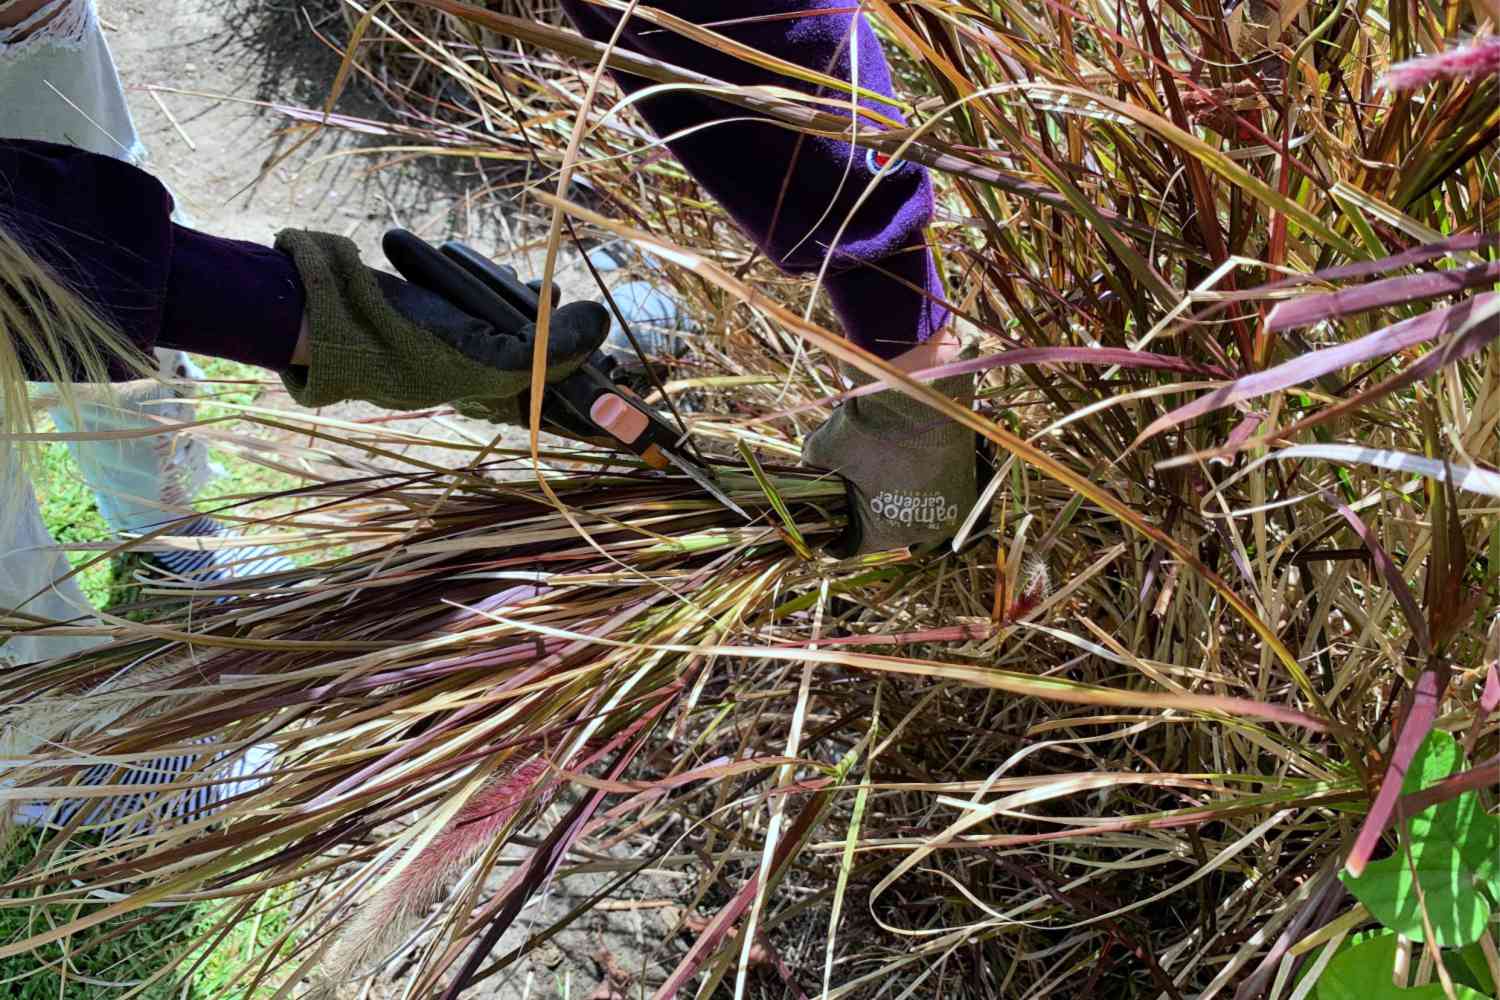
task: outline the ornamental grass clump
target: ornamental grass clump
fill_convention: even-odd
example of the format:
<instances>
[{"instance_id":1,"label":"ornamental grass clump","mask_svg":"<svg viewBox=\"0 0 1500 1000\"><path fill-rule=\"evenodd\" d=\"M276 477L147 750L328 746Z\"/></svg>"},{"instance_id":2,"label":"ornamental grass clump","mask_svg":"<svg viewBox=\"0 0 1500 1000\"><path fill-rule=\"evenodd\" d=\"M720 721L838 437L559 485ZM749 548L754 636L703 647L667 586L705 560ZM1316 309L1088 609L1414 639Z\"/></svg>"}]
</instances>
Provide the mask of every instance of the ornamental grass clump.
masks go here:
<instances>
[{"instance_id":1,"label":"ornamental grass clump","mask_svg":"<svg viewBox=\"0 0 1500 1000\"><path fill-rule=\"evenodd\" d=\"M733 87L582 39L565 28L445 0L357 8L350 38L373 31L473 103L402 101L399 136L456 161L524 160L531 172L506 178L549 274L573 237L631 245L698 323L686 356L656 359L691 435L748 521L682 479L591 450L419 438L391 419L363 423L246 410L244 420L299 430L306 449L258 445L262 460L305 477L293 511L262 520L306 565L277 579L236 581L173 609L148 587L148 623L107 622L108 646L7 675L9 715L37 730L66 703L68 724L26 758L10 796L74 797L85 765L134 762L212 739L223 755L273 747L273 769L212 816L64 850L75 830L6 886L4 906L79 903L78 917L0 945L0 957L42 947L163 901L223 897L248 914L271 891L294 885L294 918L277 946L245 959L243 980L334 992L379 967L413 996L449 996L512 969L589 907L529 927L519 946L495 946L531 900L586 870L612 876L588 904L624 897L641 872L672 872L678 907L659 975L636 962L629 995L1347 997L1364 965L1422 996L1494 995L1495 925L1437 911L1442 899L1500 901L1471 838L1491 836L1500 701L1500 296L1496 296L1500 86L1494 76L1439 77L1408 93L1376 86L1394 65L1491 31L1472 5L1244 4L1226 21L1216 5L875 2L868 7L900 74L911 128L850 127L835 80L821 100L778 89ZM609 88L605 66L673 86L710 89L729 106L930 166L940 206L932 233L956 312L979 338L980 398L966 413L835 336L812 282L782 276L703 198ZM952 554L924 559L899 551L841 562L826 552L846 516L840 482L794 465L802 438L842 395L832 361L849 363L973 427L992 450L990 482ZM1458 893L1390 873L1390 858L1433 859L1440 827ZM631 15L712 42L712 31L640 5ZM214 781L217 757L166 792ZM416 443L445 449L450 461L400 457ZM442 12L440 34L401 27Z\"/></svg>"}]
</instances>

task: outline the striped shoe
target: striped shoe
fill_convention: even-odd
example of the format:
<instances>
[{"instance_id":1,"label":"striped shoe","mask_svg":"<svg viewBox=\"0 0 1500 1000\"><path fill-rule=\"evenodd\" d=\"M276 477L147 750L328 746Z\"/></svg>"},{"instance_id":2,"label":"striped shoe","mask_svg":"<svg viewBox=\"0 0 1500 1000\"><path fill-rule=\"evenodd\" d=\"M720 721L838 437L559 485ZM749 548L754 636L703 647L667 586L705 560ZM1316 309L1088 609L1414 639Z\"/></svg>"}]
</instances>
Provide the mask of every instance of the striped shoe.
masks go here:
<instances>
[{"instance_id":1,"label":"striped shoe","mask_svg":"<svg viewBox=\"0 0 1500 1000\"><path fill-rule=\"evenodd\" d=\"M21 803L14 816L21 825L66 827L83 811L82 828L101 828L105 837L204 819L218 811L226 800L261 787L272 765L275 749L269 745L254 745L241 753L223 754L205 766L204 758L210 754L211 741L204 740L205 753L188 753L166 756L133 765L98 764L88 769L79 784L85 787L108 784L140 787L140 791L99 798L75 798ZM214 781L211 785L162 792L155 789L185 778L195 783Z\"/></svg>"},{"instance_id":2,"label":"striped shoe","mask_svg":"<svg viewBox=\"0 0 1500 1000\"><path fill-rule=\"evenodd\" d=\"M207 584L287 572L295 568L295 564L270 546L248 544L229 547L186 548L152 554L152 561L181 583L191 586L202 586ZM204 516L172 528L170 534L176 537L227 539L239 537L236 532L215 520Z\"/></svg>"}]
</instances>

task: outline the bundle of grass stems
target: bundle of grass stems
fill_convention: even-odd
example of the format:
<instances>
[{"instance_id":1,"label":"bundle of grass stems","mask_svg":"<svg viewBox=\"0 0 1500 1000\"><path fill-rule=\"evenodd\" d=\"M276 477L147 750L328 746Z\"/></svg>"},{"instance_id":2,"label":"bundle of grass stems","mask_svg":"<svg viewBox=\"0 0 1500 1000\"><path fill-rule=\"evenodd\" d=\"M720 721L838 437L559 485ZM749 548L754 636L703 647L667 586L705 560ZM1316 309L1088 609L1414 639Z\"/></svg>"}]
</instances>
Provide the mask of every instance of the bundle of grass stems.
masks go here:
<instances>
[{"instance_id":1,"label":"bundle of grass stems","mask_svg":"<svg viewBox=\"0 0 1500 1000\"><path fill-rule=\"evenodd\" d=\"M14 774L10 798L106 796L113 786L80 787L83 769L198 748L203 765L162 794L212 782L226 756L274 746L272 770L213 815L188 823L64 828L6 888L3 906L71 909L0 952L53 949L112 919L148 920L170 901L226 899L221 929L293 899L289 930L245 961L234 994L336 990L397 954L406 996L452 996L505 970L644 871L674 873L686 935L657 943L669 973L615 985L626 996L1301 997L1346 936L1374 923L1338 876L1389 850L1405 765L1430 729L1456 734L1468 762L1433 795L1494 791L1500 588L1500 296L1495 296L1497 78L1439 72L1416 92L1376 86L1395 63L1444 52L1494 28L1487 4L1247 4L1226 22L1216 2L1158 5L959 0L866 5L898 67L912 128L850 127L833 80L820 97L729 86L582 39L565 28L442 0L357 8L353 35L377 30L483 111L438 102L404 133L423 150L481 164L522 151L534 168L519 196L535 215L550 274L568 231L645 249L701 327L663 392L696 399L687 426L748 522L686 481L599 451L418 438L391 422L245 412L244 419L303 431L299 462L237 429L211 432L307 479L291 513L259 516L256 497L230 509L305 561L297 572L222 586L180 606L148 587L134 621L107 619L108 645L7 676L11 720L48 718L49 736ZM829 333L811 283L782 276L740 238L617 100L602 67L714 92L729 104L930 165L940 206L933 234L957 312L982 335L980 400L973 414L946 407L994 446L994 475L957 554L834 559L824 550L845 517L839 481L795 467L800 439L840 396L831 361L852 363L940 409L940 397ZM504 950L494 946L530 899L584 870L612 877L589 902ZM700 38L712 32L638 5L630 15ZM452 461L400 458L400 445L444 447ZM166 961L159 982L187 982L190 966ZM1433 949L1409 959L1435 983Z\"/></svg>"}]
</instances>

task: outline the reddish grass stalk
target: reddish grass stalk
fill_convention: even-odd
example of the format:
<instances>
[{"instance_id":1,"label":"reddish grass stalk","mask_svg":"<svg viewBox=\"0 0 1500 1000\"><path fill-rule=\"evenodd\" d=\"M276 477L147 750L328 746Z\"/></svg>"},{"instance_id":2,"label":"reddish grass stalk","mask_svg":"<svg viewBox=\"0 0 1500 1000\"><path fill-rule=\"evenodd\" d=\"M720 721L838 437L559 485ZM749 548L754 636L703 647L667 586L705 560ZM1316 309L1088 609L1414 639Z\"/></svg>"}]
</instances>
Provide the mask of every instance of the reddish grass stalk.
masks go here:
<instances>
[{"instance_id":1,"label":"reddish grass stalk","mask_svg":"<svg viewBox=\"0 0 1500 1000\"><path fill-rule=\"evenodd\" d=\"M1440 666L1423 672L1415 687L1410 710L1402 726L1390 761L1375 799L1345 863L1345 868L1353 878L1361 875L1386 828L1403 814L1398 812L1404 778L1413 758L1436 720L1439 705L1448 680L1448 669Z\"/></svg>"},{"instance_id":2,"label":"reddish grass stalk","mask_svg":"<svg viewBox=\"0 0 1500 1000\"><path fill-rule=\"evenodd\" d=\"M543 757L533 757L495 775L462 807L452 821L388 886L360 908L334 948L318 987L330 996L336 984L346 981L382 957L414 931L429 907L437 901L451 878L491 843L528 801L545 801L547 792L535 797L530 794L548 773L548 763Z\"/></svg>"}]
</instances>

